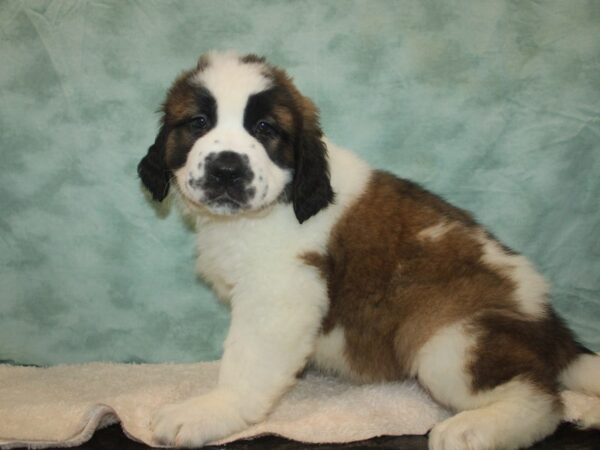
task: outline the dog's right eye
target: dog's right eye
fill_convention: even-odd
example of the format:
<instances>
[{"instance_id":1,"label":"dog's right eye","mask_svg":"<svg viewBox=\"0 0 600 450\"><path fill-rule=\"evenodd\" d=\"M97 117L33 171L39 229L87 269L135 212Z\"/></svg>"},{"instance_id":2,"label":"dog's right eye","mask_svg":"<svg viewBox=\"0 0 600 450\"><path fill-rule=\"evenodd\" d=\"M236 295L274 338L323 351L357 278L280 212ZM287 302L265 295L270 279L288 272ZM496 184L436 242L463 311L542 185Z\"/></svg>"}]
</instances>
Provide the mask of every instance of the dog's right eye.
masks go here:
<instances>
[{"instance_id":1,"label":"dog's right eye","mask_svg":"<svg viewBox=\"0 0 600 450\"><path fill-rule=\"evenodd\" d=\"M210 122L206 115L198 115L198 116L191 117L193 118L188 122L188 125L192 131L200 131L204 130L209 127Z\"/></svg>"},{"instance_id":2,"label":"dog's right eye","mask_svg":"<svg viewBox=\"0 0 600 450\"><path fill-rule=\"evenodd\" d=\"M278 132L275 126L270 123L263 120L258 122L255 126L254 130L254 134L257 135L269 137L277 137Z\"/></svg>"}]
</instances>

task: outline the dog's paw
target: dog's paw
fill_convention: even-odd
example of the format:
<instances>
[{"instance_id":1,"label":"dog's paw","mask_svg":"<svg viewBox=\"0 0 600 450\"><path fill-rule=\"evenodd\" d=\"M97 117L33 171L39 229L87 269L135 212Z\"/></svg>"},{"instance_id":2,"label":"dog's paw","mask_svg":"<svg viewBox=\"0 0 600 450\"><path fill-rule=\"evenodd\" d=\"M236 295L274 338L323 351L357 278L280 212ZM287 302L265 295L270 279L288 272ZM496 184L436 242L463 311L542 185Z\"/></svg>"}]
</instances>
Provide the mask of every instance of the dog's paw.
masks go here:
<instances>
[{"instance_id":1,"label":"dog's paw","mask_svg":"<svg viewBox=\"0 0 600 450\"><path fill-rule=\"evenodd\" d=\"M210 442L226 437L247 427L248 425L239 412L232 395L224 391L214 391L202 396L195 397L180 403L167 405L158 410L151 422L151 428L155 442L161 445L184 447L198 447Z\"/></svg>"},{"instance_id":2,"label":"dog's paw","mask_svg":"<svg viewBox=\"0 0 600 450\"><path fill-rule=\"evenodd\" d=\"M583 429L600 429L600 404L595 404L583 412L576 422L579 427Z\"/></svg>"},{"instance_id":3,"label":"dog's paw","mask_svg":"<svg viewBox=\"0 0 600 450\"><path fill-rule=\"evenodd\" d=\"M495 448L493 434L489 429L489 423L478 419L478 417L470 412L462 412L440 423L433 428L429 435L429 450L490 450Z\"/></svg>"}]
</instances>

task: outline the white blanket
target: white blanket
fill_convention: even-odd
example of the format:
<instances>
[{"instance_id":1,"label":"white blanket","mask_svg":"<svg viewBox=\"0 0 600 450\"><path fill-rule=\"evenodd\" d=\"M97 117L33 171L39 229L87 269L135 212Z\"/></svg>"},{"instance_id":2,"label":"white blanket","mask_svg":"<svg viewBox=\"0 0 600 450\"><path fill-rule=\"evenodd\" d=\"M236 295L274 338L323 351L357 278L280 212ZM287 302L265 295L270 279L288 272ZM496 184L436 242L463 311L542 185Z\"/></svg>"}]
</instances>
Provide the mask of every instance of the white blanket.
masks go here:
<instances>
[{"instance_id":1,"label":"white blanket","mask_svg":"<svg viewBox=\"0 0 600 450\"><path fill-rule=\"evenodd\" d=\"M87 441L97 428L120 421L124 432L133 439L155 446L149 427L150 418L159 406L207 391L216 384L219 362L191 364L148 364L140 365L97 363L40 368L0 365L0 446L4 448L25 447L37 448L61 446L75 446ZM217 443L222 443L269 434L273 434L308 443L337 443L361 440L383 435L425 434L433 425L451 414L437 405L413 382L366 385L353 385L334 378L309 373L288 393L265 421ZM599 403L600 399L567 392L563 394L567 405L566 420L576 421L582 412Z\"/></svg>"}]
</instances>

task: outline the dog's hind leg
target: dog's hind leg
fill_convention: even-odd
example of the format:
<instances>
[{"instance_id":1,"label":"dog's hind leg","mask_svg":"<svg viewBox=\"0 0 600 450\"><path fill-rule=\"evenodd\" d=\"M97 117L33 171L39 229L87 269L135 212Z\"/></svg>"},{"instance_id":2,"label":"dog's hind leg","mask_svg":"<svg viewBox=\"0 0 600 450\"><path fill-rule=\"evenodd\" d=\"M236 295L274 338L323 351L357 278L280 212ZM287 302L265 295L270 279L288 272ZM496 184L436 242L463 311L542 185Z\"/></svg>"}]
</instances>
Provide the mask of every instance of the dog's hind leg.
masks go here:
<instances>
[{"instance_id":1,"label":"dog's hind leg","mask_svg":"<svg viewBox=\"0 0 600 450\"><path fill-rule=\"evenodd\" d=\"M478 389L471 369L476 356L477 338L462 324L454 324L443 329L431 338L420 350L413 369L420 382L432 395L439 402L458 412L456 415L439 424L430 432L429 445L430 450L469 450L516 449L528 446L552 433L558 425L562 416L562 407L559 396L553 390L539 384L527 374L519 375L497 385Z\"/></svg>"},{"instance_id":2,"label":"dog's hind leg","mask_svg":"<svg viewBox=\"0 0 600 450\"><path fill-rule=\"evenodd\" d=\"M586 352L581 354L561 373L560 378L561 383L568 389L584 393L589 395L600 396L600 356L591 352ZM596 406L584 412L578 424L584 428L600 428L600 407Z\"/></svg>"}]
</instances>

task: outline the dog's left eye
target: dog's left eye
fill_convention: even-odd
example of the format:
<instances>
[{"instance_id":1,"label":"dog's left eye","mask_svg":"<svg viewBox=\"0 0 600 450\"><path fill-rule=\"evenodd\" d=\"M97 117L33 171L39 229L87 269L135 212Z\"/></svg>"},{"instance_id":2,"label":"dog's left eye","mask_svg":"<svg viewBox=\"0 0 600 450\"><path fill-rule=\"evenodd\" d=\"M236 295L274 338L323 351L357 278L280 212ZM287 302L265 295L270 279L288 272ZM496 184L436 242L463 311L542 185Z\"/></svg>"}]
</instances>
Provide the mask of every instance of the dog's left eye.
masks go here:
<instances>
[{"instance_id":1,"label":"dog's left eye","mask_svg":"<svg viewBox=\"0 0 600 450\"><path fill-rule=\"evenodd\" d=\"M255 134L260 135L272 137L274 137L278 135L278 131L277 131L276 127L266 121L260 121L255 125L254 132Z\"/></svg>"},{"instance_id":2,"label":"dog's left eye","mask_svg":"<svg viewBox=\"0 0 600 450\"><path fill-rule=\"evenodd\" d=\"M204 115L200 115L193 117L188 123L190 128L195 131L200 131L205 129L209 127L210 123L208 117Z\"/></svg>"}]
</instances>

